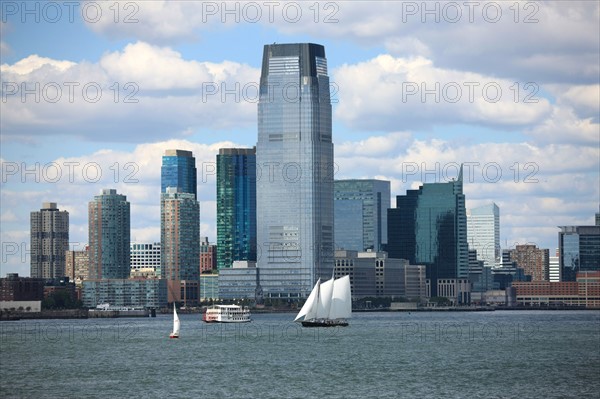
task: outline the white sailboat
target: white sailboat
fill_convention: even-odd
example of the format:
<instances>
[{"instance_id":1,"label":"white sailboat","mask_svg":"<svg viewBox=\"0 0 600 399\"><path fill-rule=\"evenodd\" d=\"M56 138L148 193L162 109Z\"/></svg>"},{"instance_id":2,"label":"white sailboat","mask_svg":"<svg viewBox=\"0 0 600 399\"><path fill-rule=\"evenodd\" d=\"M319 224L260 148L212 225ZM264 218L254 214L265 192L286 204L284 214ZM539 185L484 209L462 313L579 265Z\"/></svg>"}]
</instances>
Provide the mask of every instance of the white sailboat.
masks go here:
<instances>
[{"instance_id":1,"label":"white sailboat","mask_svg":"<svg viewBox=\"0 0 600 399\"><path fill-rule=\"evenodd\" d=\"M294 321L301 322L304 327L323 327L346 326L348 325L347 319L351 317L351 295L350 280L348 275L337 279L333 278L323 283L318 280L306 301Z\"/></svg>"},{"instance_id":2,"label":"white sailboat","mask_svg":"<svg viewBox=\"0 0 600 399\"><path fill-rule=\"evenodd\" d=\"M179 338L180 325L180 321L177 314L176 309L174 303L173 324L173 330L169 337L170 338Z\"/></svg>"}]
</instances>

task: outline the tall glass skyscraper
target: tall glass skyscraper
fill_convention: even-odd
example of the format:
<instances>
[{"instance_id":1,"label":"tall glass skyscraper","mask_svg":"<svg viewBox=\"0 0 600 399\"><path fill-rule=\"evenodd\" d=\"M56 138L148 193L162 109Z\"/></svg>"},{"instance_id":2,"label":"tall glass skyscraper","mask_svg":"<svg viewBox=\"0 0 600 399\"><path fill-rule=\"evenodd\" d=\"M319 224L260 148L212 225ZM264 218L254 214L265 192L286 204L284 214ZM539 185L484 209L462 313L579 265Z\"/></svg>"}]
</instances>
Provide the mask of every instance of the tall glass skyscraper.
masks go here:
<instances>
[{"instance_id":1,"label":"tall glass skyscraper","mask_svg":"<svg viewBox=\"0 0 600 399\"><path fill-rule=\"evenodd\" d=\"M333 154L331 108L325 51L322 45L304 43L300 44L274 44L264 46L258 110L258 141L256 150L257 172L257 241L261 252L258 257L262 288L266 297L289 298L300 298L308 296L317 278L331 278L334 262Z\"/></svg>"},{"instance_id":2,"label":"tall glass skyscraper","mask_svg":"<svg viewBox=\"0 0 600 399\"><path fill-rule=\"evenodd\" d=\"M163 163L161 171L161 276L167 280L168 302L182 302L186 304L195 304L199 301L200 249L200 211L196 193L197 172L195 164L195 159L190 151L176 150L167 150L163 158Z\"/></svg>"},{"instance_id":3,"label":"tall glass skyscraper","mask_svg":"<svg viewBox=\"0 0 600 399\"><path fill-rule=\"evenodd\" d=\"M422 264L427 266L427 277L431 282L431 296L437 296L437 282L441 279L448 279L467 278L469 262L468 257L467 228L465 202L461 169L457 180L445 183L425 183L417 190L407 190L406 196L397 196L397 208L388 210L388 252L390 257L408 259L411 264Z\"/></svg>"},{"instance_id":4,"label":"tall glass skyscraper","mask_svg":"<svg viewBox=\"0 0 600 399\"><path fill-rule=\"evenodd\" d=\"M194 158L191 151L179 150L166 150L165 154L162 158L161 177L161 193L166 193L167 187L178 187L181 192L194 194L195 200L197 196L197 171Z\"/></svg>"},{"instance_id":5,"label":"tall glass skyscraper","mask_svg":"<svg viewBox=\"0 0 600 399\"><path fill-rule=\"evenodd\" d=\"M334 200L335 244L336 248L349 250L362 251L370 249L374 251L380 251L387 242L387 211L390 206L390 181L368 179L370 180L353 179L351 180L335 180L334 185Z\"/></svg>"},{"instance_id":6,"label":"tall glass skyscraper","mask_svg":"<svg viewBox=\"0 0 600 399\"><path fill-rule=\"evenodd\" d=\"M243 260L256 261L256 152L255 148L250 149L242 148L228 148L219 150L217 157L217 269L232 267L233 261Z\"/></svg>"},{"instance_id":7,"label":"tall glass skyscraper","mask_svg":"<svg viewBox=\"0 0 600 399\"><path fill-rule=\"evenodd\" d=\"M58 209L56 203L48 202L43 204L39 211L30 212L30 233L31 253L30 276L34 278L54 279L66 276L65 272L66 260L65 256L66 252L69 248L69 213Z\"/></svg>"},{"instance_id":8,"label":"tall glass skyscraper","mask_svg":"<svg viewBox=\"0 0 600 399\"><path fill-rule=\"evenodd\" d=\"M116 189L103 189L101 195L95 196L88 206L89 223L88 221L89 237L89 279L128 279L130 274L130 205L125 195L117 194Z\"/></svg>"},{"instance_id":9,"label":"tall glass skyscraper","mask_svg":"<svg viewBox=\"0 0 600 399\"><path fill-rule=\"evenodd\" d=\"M485 261L483 265L493 267L499 262L501 254L500 245L500 216L499 207L494 203L471 209L467 213L467 232L469 249L473 249L477 251L477 259Z\"/></svg>"}]
</instances>

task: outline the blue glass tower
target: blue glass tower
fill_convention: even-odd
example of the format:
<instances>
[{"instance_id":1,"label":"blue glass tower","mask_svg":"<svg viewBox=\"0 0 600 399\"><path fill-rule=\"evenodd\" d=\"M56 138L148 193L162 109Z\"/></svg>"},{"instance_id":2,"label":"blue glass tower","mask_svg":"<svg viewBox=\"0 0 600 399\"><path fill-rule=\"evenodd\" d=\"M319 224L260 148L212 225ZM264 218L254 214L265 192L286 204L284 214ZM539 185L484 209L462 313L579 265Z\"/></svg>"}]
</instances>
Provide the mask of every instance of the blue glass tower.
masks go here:
<instances>
[{"instance_id":1,"label":"blue glass tower","mask_svg":"<svg viewBox=\"0 0 600 399\"><path fill-rule=\"evenodd\" d=\"M334 263L333 156L331 108L327 67L324 47L316 44L304 43L300 44L274 44L264 46L258 109L258 140L256 150L257 174L257 241L261 252L257 262L260 272L260 282L265 296L273 298L303 298L308 296L317 278L331 278Z\"/></svg>"},{"instance_id":2,"label":"blue glass tower","mask_svg":"<svg viewBox=\"0 0 600 399\"><path fill-rule=\"evenodd\" d=\"M194 194L195 200L197 196L197 171L194 158L191 151L179 150L166 150L165 154L162 158L161 177L161 193L166 193L167 187L175 187L179 188L179 192Z\"/></svg>"},{"instance_id":3,"label":"blue glass tower","mask_svg":"<svg viewBox=\"0 0 600 399\"><path fill-rule=\"evenodd\" d=\"M232 267L233 261L243 260L256 261L257 256L256 243L256 153L255 148L250 149L242 148L228 148L219 150L217 157L217 269Z\"/></svg>"}]
</instances>

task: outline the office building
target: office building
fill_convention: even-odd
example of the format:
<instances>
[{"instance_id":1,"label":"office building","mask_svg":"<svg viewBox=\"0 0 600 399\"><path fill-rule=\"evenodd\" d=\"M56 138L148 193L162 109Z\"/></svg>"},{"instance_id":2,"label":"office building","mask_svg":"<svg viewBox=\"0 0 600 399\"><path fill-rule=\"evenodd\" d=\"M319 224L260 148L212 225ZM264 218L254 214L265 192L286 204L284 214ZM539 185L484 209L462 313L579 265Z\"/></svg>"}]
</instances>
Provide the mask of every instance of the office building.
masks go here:
<instances>
[{"instance_id":1,"label":"office building","mask_svg":"<svg viewBox=\"0 0 600 399\"><path fill-rule=\"evenodd\" d=\"M82 295L82 301L84 306L90 308L96 308L97 305L109 303L112 307L130 307L159 308L167 306L167 282L163 279L97 279L87 280L83 282Z\"/></svg>"},{"instance_id":2,"label":"office building","mask_svg":"<svg viewBox=\"0 0 600 399\"><path fill-rule=\"evenodd\" d=\"M65 276L65 268L66 264L65 253L69 248L68 244L69 240L69 213L66 211L61 211L57 208L57 204L52 202L45 202L39 211L30 212L30 235L31 253L30 274L32 278L42 278L46 279L61 278Z\"/></svg>"},{"instance_id":3,"label":"office building","mask_svg":"<svg viewBox=\"0 0 600 399\"><path fill-rule=\"evenodd\" d=\"M329 81L324 47L316 44L274 44L264 46L258 109L258 140L256 148L257 176L257 244L262 248L261 255L257 257L265 297L284 298L306 298L319 277L330 278L333 268L334 245L333 154L331 109Z\"/></svg>"},{"instance_id":4,"label":"office building","mask_svg":"<svg viewBox=\"0 0 600 399\"><path fill-rule=\"evenodd\" d=\"M226 268L219 270L218 281L218 295L219 299L234 300L246 299L257 300L257 290L260 286L259 281L259 272L256 266L256 262L242 261L235 261L230 268Z\"/></svg>"},{"instance_id":5,"label":"office building","mask_svg":"<svg viewBox=\"0 0 600 399\"><path fill-rule=\"evenodd\" d=\"M471 209L467 211L467 233L469 249L473 249L477 251L478 259L483 261L485 266L494 267L500 258L500 224L499 207L494 203Z\"/></svg>"},{"instance_id":6,"label":"office building","mask_svg":"<svg viewBox=\"0 0 600 399\"><path fill-rule=\"evenodd\" d=\"M219 295L218 274L202 274L200 277L200 297L201 301L206 301L215 300L219 299Z\"/></svg>"},{"instance_id":7,"label":"office building","mask_svg":"<svg viewBox=\"0 0 600 399\"><path fill-rule=\"evenodd\" d=\"M20 277L17 273L8 273L5 278L0 278L0 312L40 312L42 300L44 299L44 289L45 279L41 278Z\"/></svg>"},{"instance_id":8,"label":"office building","mask_svg":"<svg viewBox=\"0 0 600 399\"><path fill-rule=\"evenodd\" d=\"M363 251L369 250L380 251L387 242L387 210L390 206L390 182L381 180L364 180L355 179L351 180L335 180L334 185L334 232L336 249Z\"/></svg>"},{"instance_id":9,"label":"office building","mask_svg":"<svg viewBox=\"0 0 600 399\"><path fill-rule=\"evenodd\" d=\"M542 306L546 307L551 306L573 306L600 309L600 271L586 271L577 273L575 281L555 282L544 281L518 282L513 283L513 287L516 291L516 299L518 304L524 306Z\"/></svg>"},{"instance_id":10,"label":"office building","mask_svg":"<svg viewBox=\"0 0 600 399\"><path fill-rule=\"evenodd\" d=\"M89 202L88 211L89 272L89 279L124 279L129 277L130 271L130 205L125 195L118 194L115 189L103 189L101 194L94 197L93 201Z\"/></svg>"},{"instance_id":11,"label":"office building","mask_svg":"<svg viewBox=\"0 0 600 399\"><path fill-rule=\"evenodd\" d=\"M256 234L256 152L255 148L250 149L244 148L221 148L217 157L217 269L230 268L234 261L256 261L257 257Z\"/></svg>"},{"instance_id":12,"label":"office building","mask_svg":"<svg viewBox=\"0 0 600 399\"><path fill-rule=\"evenodd\" d=\"M427 276L431 283L431 296L437 296L437 282L441 279L467 279L469 267L465 202L463 191L462 172L462 167L458 179L447 183L425 183L417 190L407 190L406 195L396 197L396 209L388 209L388 240L387 251L392 258L406 259L412 264L426 265L427 269Z\"/></svg>"},{"instance_id":13,"label":"office building","mask_svg":"<svg viewBox=\"0 0 600 399\"><path fill-rule=\"evenodd\" d=\"M560 226L559 239L559 259L562 276L562 281L575 281L577 273L588 271L596 271L600 270L600 226Z\"/></svg>"},{"instance_id":14,"label":"office building","mask_svg":"<svg viewBox=\"0 0 600 399\"><path fill-rule=\"evenodd\" d=\"M141 270L144 270L142 274L147 274L151 271L154 276L159 277L161 276L161 245L158 241L154 243L130 243L130 264L132 276L135 274L139 274Z\"/></svg>"},{"instance_id":15,"label":"office building","mask_svg":"<svg viewBox=\"0 0 600 399\"><path fill-rule=\"evenodd\" d=\"M348 275L350 279L352 296L354 300L369 297L389 297L398 299L402 298L414 300L424 299L426 295L426 287L425 266L411 265L404 259L395 259L389 258L386 252L335 250L335 277L337 278Z\"/></svg>"}]
</instances>

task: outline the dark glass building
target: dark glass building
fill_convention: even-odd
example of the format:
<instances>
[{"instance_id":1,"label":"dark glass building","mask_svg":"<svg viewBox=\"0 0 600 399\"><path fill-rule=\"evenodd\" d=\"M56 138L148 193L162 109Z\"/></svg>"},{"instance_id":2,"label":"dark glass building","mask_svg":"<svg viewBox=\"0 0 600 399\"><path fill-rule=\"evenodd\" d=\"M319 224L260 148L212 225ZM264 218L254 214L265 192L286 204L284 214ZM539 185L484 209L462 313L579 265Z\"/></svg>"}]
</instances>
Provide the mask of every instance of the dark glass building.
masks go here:
<instances>
[{"instance_id":1,"label":"dark glass building","mask_svg":"<svg viewBox=\"0 0 600 399\"><path fill-rule=\"evenodd\" d=\"M165 154L162 158L161 177L161 193L166 193L167 187L175 187L179 188L179 192L186 193L193 193L196 200L197 194L197 171L194 158L191 151L179 150L166 150Z\"/></svg>"},{"instance_id":2,"label":"dark glass building","mask_svg":"<svg viewBox=\"0 0 600 399\"><path fill-rule=\"evenodd\" d=\"M260 281L265 297L280 298L303 298L308 296L318 278L331 278L334 263L333 154L330 90L324 46L301 42L300 44L274 44L264 46L258 109L258 140L256 148L257 176L257 242L262 254L258 258Z\"/></svg>"},{"instance_id":3,"label":"dark glass building","mask_svg":"<svg viewBox=\"0 0 600 399\"><path fill-rule=\"evenodd\" d=\"M562 273L562 281L576 281L576 274L579 272L600 270L600 226L561 226L559 234L559 263Z\"/></svg>"},{"instance_id":4,"label":"dark glass building","mask_svg":"<svg viewBox=\"0 0 600 399\"><path fill-rule=\"evenodd\" d=\"M335 180L334 185L334 212L336 249L363 251L370 249L374 251L380 251L387 242L387 210L390 206L390 181L367 179L352 179L350 180Z\"/></svg>"},{"instance_id":5,"label":"dark glass building","mask_svg":"<svg viewBox=\"0 0 600 399\"><path fill-rule=\"evenodd\" d=\"M219 149L217 157L217 269L232 267L233 261L245 260L250 261L256 261L257 254L256 247L256 152L255 148L250 149L242 148Z\"/></svg>"},{"instance_id":6,"label":"dark glass building","mask_svg":"<svg viewBox=\"0 0 600 399\"><path fill-rule=\"evenodd\" d=\"M462 167L457 180L445 183L426 183L417 190L408 190L405 196L397 196L396 209L388 209L388 241L387 250L391 258L398 258L407 259L410 264L427 265L427 277L431 282L431 296L437 296L437 279L459 279L468 278L468 253L465 199L463 192Z\"/></svg>"}]
</instances>

